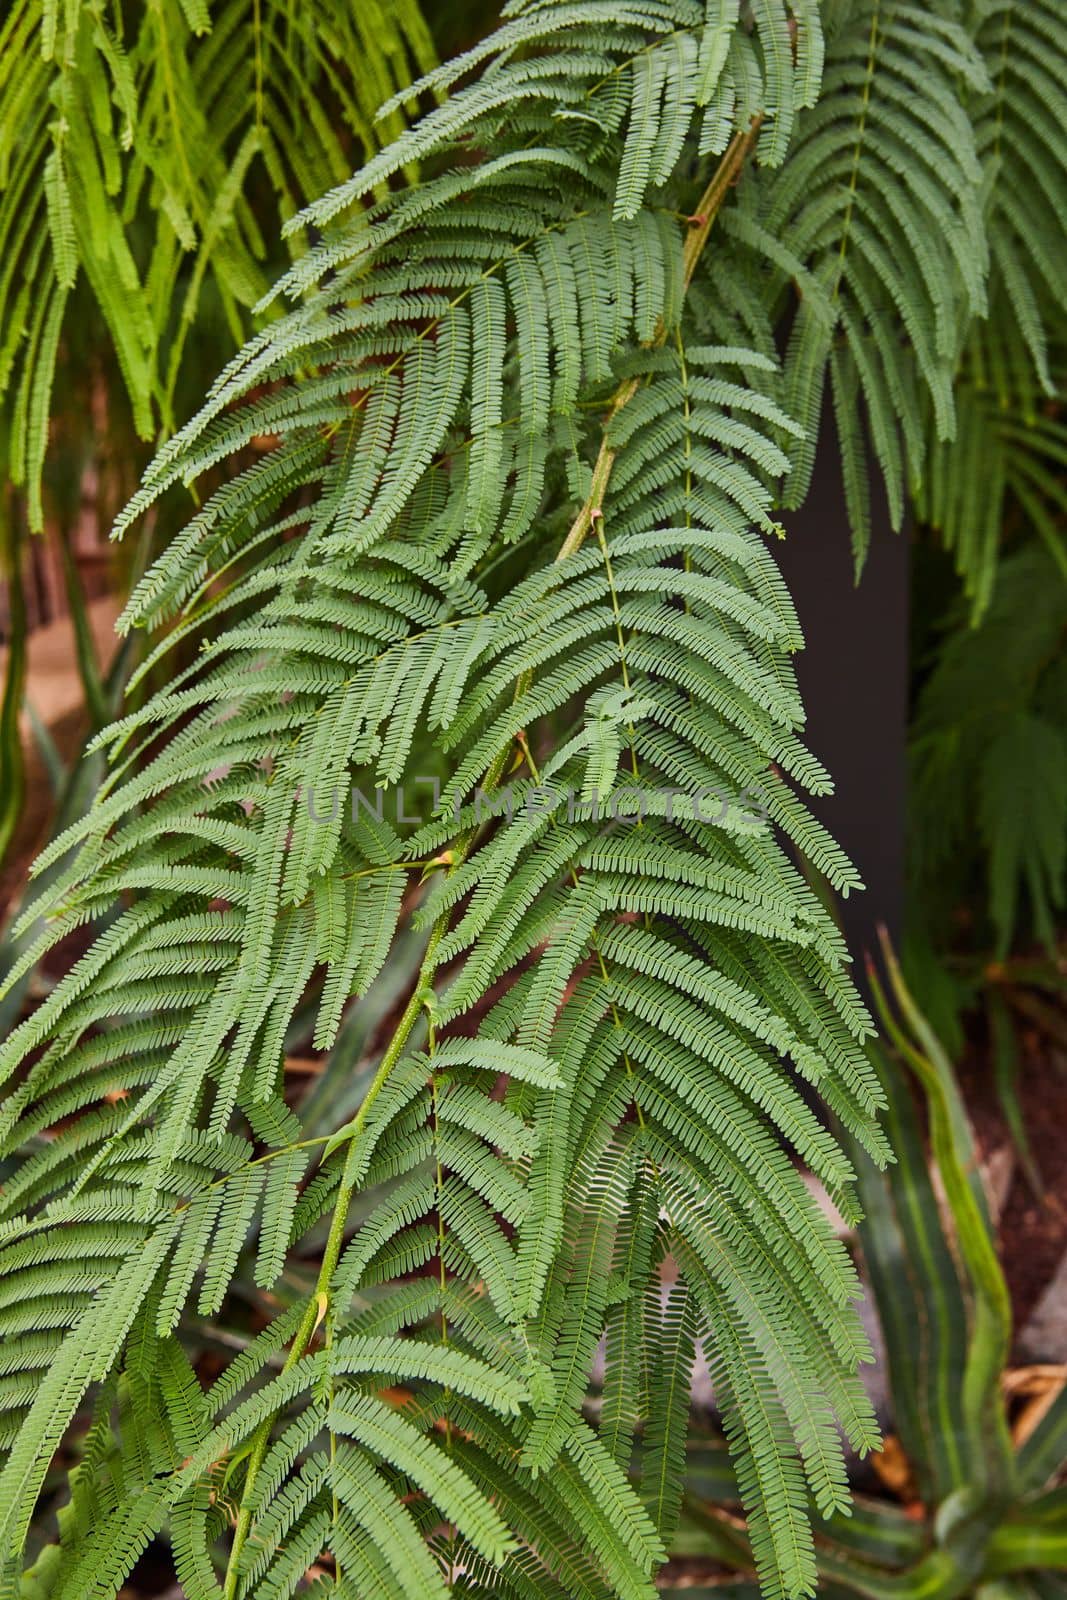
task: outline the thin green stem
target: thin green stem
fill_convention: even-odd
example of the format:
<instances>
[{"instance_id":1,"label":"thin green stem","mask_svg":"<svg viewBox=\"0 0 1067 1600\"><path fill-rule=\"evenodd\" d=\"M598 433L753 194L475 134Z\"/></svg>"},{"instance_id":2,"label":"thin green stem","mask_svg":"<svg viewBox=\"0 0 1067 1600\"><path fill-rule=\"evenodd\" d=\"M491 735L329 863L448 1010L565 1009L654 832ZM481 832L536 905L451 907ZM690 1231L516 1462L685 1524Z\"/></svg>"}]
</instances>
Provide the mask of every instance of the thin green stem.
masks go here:
<instances>
[{"instance_id":1,"label":"thin green stem","mask_svg":"<svg viewBox=\"0 0 1067 1600\"><path fill-rule=\"evenodd\" d=\"M875 0L872 11L867 63L861 97L861 104L848 187L848 196L843 222L837 269L832 298L837 300L843 274L855 202L872 85L874 77L879 36L879 0Z\"/></svg>"},{"instance_id":2,"label":"thin green stem","mask_svg":"<svg viewBox=\"0 0 1067 1600\"><path fill-rule=\"evenodd\" d=\"M683 247L683 295L688 290L715 220L728 194L739 178L748 155L754 147L763 118L761 114L753 118L748 132L735 134L699 201L696 213L689 219L692 227ZM638 378L628 378L620 384L611 400L604 424L604 435L594 467L588 494L563 543L556 559L562 562L578 550L603 509L603 505L617 453L608 443L607 431L613 419L633 397L639 386ZM665 342L668 330L661 325L648 348L657 348Z\"/></svg>"},{"instance_id":3,"label":"thin green stem","mask_svg":"<svg viewBox=\"0 0 1067 1600\"><path fill-rule=\"evenodd\" d=\"M304 1317L294 1337L283 1371L288 1371L304 1355L320 1323L327 1319L327 1337L332 1335L332 1310L329 1289L340 1256L355 1179L352 1175L354 1150L350 1149L341 1181L316 1284ZM400 1018L365 1097L346 1134L350 1145L360 1132L375 1101L385 1085L422 1010L436 966L435 951L447 927L447 918L441 917L435 925L426 950L416 986ZM274 1419L266 1417L254 1436L223 1588L224 1600L233 1600L237 1593L239 1561L251 1526L251 1500L259 1470L267 1450Z\"/></svg>"}]
</instances>

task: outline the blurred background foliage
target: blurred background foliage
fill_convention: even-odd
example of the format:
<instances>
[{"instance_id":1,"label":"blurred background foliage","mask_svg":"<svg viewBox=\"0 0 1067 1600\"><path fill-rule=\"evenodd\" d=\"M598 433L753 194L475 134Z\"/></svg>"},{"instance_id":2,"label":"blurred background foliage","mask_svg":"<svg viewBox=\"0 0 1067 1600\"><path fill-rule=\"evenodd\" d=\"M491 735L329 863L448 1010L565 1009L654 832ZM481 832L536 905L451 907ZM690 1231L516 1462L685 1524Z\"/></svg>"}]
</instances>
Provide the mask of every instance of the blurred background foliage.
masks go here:
<instances>
[{"instance_id":1,"label":"blurred background foliage","mask_svg":"<svg viewBox=\"0 0 1067 1600\"><path fill-rule=\"evenodd\" d=\"M128 661L107 675L98 664L86 607L102 591L122 592L169 530L167 513L146 523L139 547L119 548L101 572L100 545L158 443L195 409L221 367L257 326L256 304L306 238L281 241L282 223L397 133L400 113L375 121L377 106L436 61L434 45L416 0L148 0L15 0L0 28L0 465L5 482L1 532L5 591L6 678L0 732L0 849L11 840L22 806L24 778L18 728L29 628L63 608L72 618L87 726L98 727L112 711ZM54 552L50 573L31 540L45 532Z\"/></svg>"},{"instance_id":2,"label":"blurred background foliage","mask_svg":"<svg viewBox=\"0 0 1067 1600\"><path fill-rule=\"evenodd\" d=\"M959 355L956 439L929 445L931 468L911 492L912 600L908 915L885 1061L899 1166L865 1178L867 1270L886 1340L891 1434L872 1490L850 1527L827 1528L823 1545L825 1592L882 1596L983 1594L989 1600L1067 1596L1067 1489L1054 1487L1067 1449L1066 1367L1030 1383L1013 1378L1011 1317L1035 1303L1015 1252L1042 1256L1046 1288L1066 1245L1067 1161L1049 1156L1048 1125L1067 1112L1067 977L1061 937L1067 878L1067 336L1064 269L1030 214L1067 92L1067 62L1005 51L1004 67L1045 83L1048 119L1012 128L1010 94L1001 94L987 121L987 159L1025 167L1026 182L998 185L1003 214L991 219L990 309ZM109 547L107 533L158 443L194 410L221 367L258 325L260 296L307 239L281 236L281 223L395 134L401 112L375 123L376 107L433 63L483 36L497 13L485 0L182 0L13 0L0 27L0 842L6 898L13 899L35 849L84 802L99 774L79 753L87 735L113 716L136 658L137 636L115 650L108 629L133 579L188 512L177 497L158 506L136 543ZM675 1564L664 1579L699 1597L687 1561L713 1562L715 1593L749 1594L743 1529L732 1512L727 1456L713 1438L695 1453ZM359 1100L362 1063L410 977L403 950L324 1064L294 1035L291 1071L309 1085L304 1111L330 1126ZM62 731L34 688L30 643L58 625L77 702ZM1008 1133L1017 1175L992 1216L987 1191L974 1175ZM1026 230L1039 270L1022 274L1013 241ZM1003 29L1006 5L979 6L989 30ZM924 1093L918 1105L907 1086L909 1063Z\"/></svg>"}]
</instances>

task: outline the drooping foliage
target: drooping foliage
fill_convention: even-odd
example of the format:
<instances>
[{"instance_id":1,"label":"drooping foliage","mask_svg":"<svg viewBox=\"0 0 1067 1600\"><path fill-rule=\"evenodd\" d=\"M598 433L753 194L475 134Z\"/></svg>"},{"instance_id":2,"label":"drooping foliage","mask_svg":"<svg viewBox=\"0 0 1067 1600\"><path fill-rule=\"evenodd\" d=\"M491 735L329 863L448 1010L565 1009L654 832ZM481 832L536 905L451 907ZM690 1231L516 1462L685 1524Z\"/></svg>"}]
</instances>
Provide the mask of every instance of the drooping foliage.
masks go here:
<instances>
[{"instance_id":1,"label":"drooping foliage","mask_svg":"<svg viewBox=\"0 0 1067 1600\"><path fill-rule=\"evenodd\" d=\"M408 82L408 59L423 70L433 55L420 13L409 0L386 6L287 5L273 0L164 0L152 5L15 0L0 29L0 328L0 425L7 471L29 494L31 527L42 526L41 482L60 351L79 348L78 322L102 323L116 355L138 432L145 439L173 426L175 395L187 339L197 326L205 296L235 346L247 337L247 312L269 287L263 270L277 230L302 204L348 174L352 156L370 154L403 123L374 124L377 105Z\"/></svg>"},{"instance_id":2,"label":"drooping foliage","mask_svg":"<svg viewBox=\"0 0 1067 1600\"><path fill-rule=\"evenodd\" d=\"M928 465L913 498L916 520L941 538L963 582L964 604L950 598L938 627L923 640L911 737L911 862L909 967L946 1040L960 1044L959 1012L972 1005L989 957L1053 944L1064 888L1063 840L1067 837L1067 709L1059 665L1067 610L1065 375L1067 295L1060 263L1067 247L1064 162L1067 92L1062 19L1046 7L992 3L974 8L974 28L992 86L972 107L984 172L989 250L988 315L967 332L955 377L956 429L951 439L929 439ZM952 951L956 961L935 958L934 950Z\"/></svg>"},{"instance_id":3,"label":"drooping foliage","mask_svg":"<svg viewBox=\"0 0 1067 1600\"><path fill-rule=\"evenodd\" d=\"M1020 6L1001 0L975 7L976 35L991 81L991 89L972 109L984 173L990 264L987 320L972 327L964 345L956 381L957 425L954 436L931 445L931 460L917 497L918 516L938 528L954 557L975 617L980 617L993 597L999 551L1018 522L1048 545L1063 577L1067 577L1062 524L1066 504L1061 479L1067 456L1067 434L1060 419L1064 392L1063 350L1067 295L1061 265L1067 241L1063 196L1065 187L1064 130L1067 125L1067 86L1062 19L1046 6Z\"/></svg>"},{"instance_id":4,"label":"drooping foliage","mask_svg":"<svg viewBox=\"0 0 1067 1600\"><path fill-rule=\"evenodd\" d=\"M282 247L280 225L403 126L399 113L375 125L378 104L436 59L415 0L389 5L320 0L298 6L269 0L126 0L105 5L98 0L13 0L0 23L0 458L6 488L0 500L0 579L4 586L4 680L0 708L0 858L21 820L26 764L19 730L33 605L31 536L47 529L61 559L66 605L73 617L87 721L95 729L114 716L132 653L128 647L107 671L97 662L72 545L87 511L103 532L135 487L148 452L200 403L205 385L258 324L251 309L307 239L299 231ZM114 567L120 593L181 522L188 505L173 504L143 527L139 539Z\"/></svg>"},{"instance_id":5,"label":"drooping foliage","mask_svg":"<svg viewBox=\"0 0 1067 1600\"><path fill-rule=\"evenodd\" d=\"M115 1592L148 1539L166 1527L184 1593L269 1596L300 1588L358 1596L647 1597L682 1496L688 1372L699 1340L711 1365L767 1594L809 1594L817 1579L808 1500L826 1516L848 1504L839 1428L863 1452L877 1434L855 1367L866 1352L851 1264L797 1171L799 1156L852 1217L852 1165L820 1107L878 1161L880 1094L842 941L802 865L847 893L856 875L799 798L829 781L805 746L791 663L800 633L772 557L776 507L804 494L828 364L861 544L864 424L890 489L919 472L928 428L952 434L952 377L970 320L984 308L988 185L968 97L989 94L988 68L956 8L879 4L814 4L580 0L514 7L491 39L419 86L448 97L296 220L316 240L280 284L293 303L226 368L200 415L159 452L123 529L182 481L199 485L201 507L131 595L125 625L156 630L155 671L180 638L200 641L197 659L104 735L113 770L94 808L41 861L66 863L25 917L49 919L24 963L92 922L89 950L5 1045L3 1256L7 1462L0 1477L0 1548L13 1584L52 1454L84 1405L93 1409L57 1537L35 1561L33 1583L58 1600ZM310 1136L283 1097L285 1038L310 998L321 1050L381 972L408 916L426 939L418 978L349 1122ZM216 1318L247 1273L277 1296L269 1324L205 1392L182 1343L191 1318ZM597 1426L582 1409L600 1344L606 1361ZM776 336L800 290L783 363Z\"/></svg>"},{"instance_id":6,"label":"drooping foliage","mask_svg":"<svg viewBox=\"0 0 1067 1600\"><path fill-rule=\"evenodd\" d=\"M1064 667L1064 643L1067 636L1067 587L1048 549L1034 541L1003 560L994 601L979 627L956 626L946 639L919 701L913 734L914 868L935 932L969 874L979 873L999 956L1004 957L1022 925L1030 925L1047 947L1055 944L1058 911L1063 906L1067 857L1067 678Z\"/></svg>"}]
</instances>

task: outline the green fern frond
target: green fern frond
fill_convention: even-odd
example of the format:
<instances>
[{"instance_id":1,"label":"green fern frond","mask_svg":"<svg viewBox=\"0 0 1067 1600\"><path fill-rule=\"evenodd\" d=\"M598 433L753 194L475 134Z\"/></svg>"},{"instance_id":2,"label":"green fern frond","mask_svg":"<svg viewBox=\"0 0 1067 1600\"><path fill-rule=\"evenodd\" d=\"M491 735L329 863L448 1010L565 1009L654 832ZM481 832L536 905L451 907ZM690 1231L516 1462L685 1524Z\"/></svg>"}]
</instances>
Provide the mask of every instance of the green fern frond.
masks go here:
<instances>
[{"instance_id":1,"label":"green fern frond","mask_svg":"<svg viewBox=\"0 0 1067 1600\"><path fill-rule=\"evenodd\" d=\"M924 479L926 406L937 440L953 439L957 430L951 383L968 326L986 313L988 256L982 150L960 87L971 97L991 90L981 51L946 8L870 2L852 7L828 41L824 89L817 106L799 119L797 139L782 172L751 188L726 223L742 247L764 256L772 272L768 292L777 303L789 278L799 295L786 358L786 407L804 428L782 491L787 507L802 502L810 481L829 368L857 566L862 566L869 534L862 426L855 425L856 401L862 398L871 448L883 473L893 525L900 526L908 493Z\"/></svg>"},{"instance_id":2,"label":"green fern frond","mask_svg":"<svg viewBox=\"0 0 1067 1600\"><path fill-rule=\"evenodd\" d=\"M269 301L277 313L225 369L197 417L160 449L120 533L177 484L199 484L199 509L133 591L122 625L203 643L195 661L100 736L112 764L96 804L41 857L42 886L23 923L51 918L43 943L91 923L96 941L3 1045L4 1252L20 1302L10 1367L11 1449L0 1482L4 1556L14 1572L51 1453L95 1385L109 1397L77 1484L100 1514L63 1523L61 1596L122 1580L148 1538L165 1525L190 1592L289 1597L318 1563L323 1591L393 1597L457 1592L647 1600L678 1510L691 1351L706 1348L768 1594L814 1592L809 1502L826 1515L848 1501L840 1432L862 1452L878 1435L855 1370L867 1356L852 1264L799 1176L799 1157L852 1219L854 1168L830 1120L881 1162L883 1094L864 1047L872 1026L850 981L845 945L797 859L849 893L858 877L802 799L830 782L806 747L792 662L801 634L766 541L807 486L826 366L850 441L850 505L866 526L859 452L867 430L897 504L928 468L927 433L953 434L956 367L986 300L986 178L970 105L991 93L981 50L940 9L856 4L823 41L815 4L547 0L512 7L492 38L416 87L445 98L291 221L308 243ZM409 922L425 941L419 971L340 1117L306 1128L284 1102L287 1037L333 1048ZM277 1316L201 1395L180 1362L192 1301L211 1317L248 1284L274 1285ZM782 368L774 355L789 279L803 292ZM599 1431L583 1412L600 1341L606 1352Z\"/></svg>"}]
</instances>

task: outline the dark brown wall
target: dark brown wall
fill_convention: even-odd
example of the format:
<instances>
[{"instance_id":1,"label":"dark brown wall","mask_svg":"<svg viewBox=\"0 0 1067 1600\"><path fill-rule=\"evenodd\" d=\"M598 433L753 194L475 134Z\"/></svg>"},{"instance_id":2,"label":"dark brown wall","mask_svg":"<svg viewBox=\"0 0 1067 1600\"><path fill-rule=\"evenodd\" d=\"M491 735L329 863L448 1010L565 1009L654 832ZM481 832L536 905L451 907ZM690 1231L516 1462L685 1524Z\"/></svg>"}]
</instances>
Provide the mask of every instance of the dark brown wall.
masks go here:
<instances>
[{"instance_id":1,"label":"dark brown wall","mask_svg":"<svg viewBox=\"0 0 1067 1600\"><path fill-rule=\"evenodd\" d=\"M797 660L799 686L808 714L806 742L835 778L835 794L812 802L812 809L856 864L868 889L842 904L842 921L853 955L861 965L864 947L871 949L877 923L884 920L896 942L899 938L904 906L904 849L908 643L908 535L893 533L879 494L867 562L858 588L854 585L852 553L832 429L824 427L811 491L801 512L783 515L788 537L773 549L794 598L807 646Z\"/></svg>"}]
</instances>

